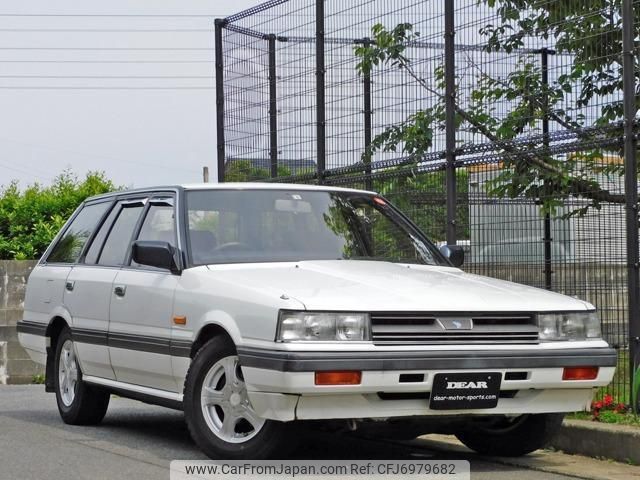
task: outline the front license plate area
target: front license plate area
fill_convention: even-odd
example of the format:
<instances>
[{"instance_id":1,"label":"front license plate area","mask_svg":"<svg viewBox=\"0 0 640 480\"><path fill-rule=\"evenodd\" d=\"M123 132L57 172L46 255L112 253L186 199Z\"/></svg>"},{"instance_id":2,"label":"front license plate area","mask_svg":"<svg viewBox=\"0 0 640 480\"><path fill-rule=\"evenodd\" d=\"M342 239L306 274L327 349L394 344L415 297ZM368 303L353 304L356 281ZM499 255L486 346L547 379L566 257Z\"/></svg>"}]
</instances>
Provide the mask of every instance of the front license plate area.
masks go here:
<instances>
[{"instance_id":1,"label":"front license plate area","mask_svg":"<svg viewBox=\"0 0 640 480\"><path fill-rule=\"evenodd\" d=\"M501 372L487 372L485 373L451 373L435 374L430 397L430 408L434 410L483 409L495 408L498 402L501 380Z\"/></svg>"}]
</instances>

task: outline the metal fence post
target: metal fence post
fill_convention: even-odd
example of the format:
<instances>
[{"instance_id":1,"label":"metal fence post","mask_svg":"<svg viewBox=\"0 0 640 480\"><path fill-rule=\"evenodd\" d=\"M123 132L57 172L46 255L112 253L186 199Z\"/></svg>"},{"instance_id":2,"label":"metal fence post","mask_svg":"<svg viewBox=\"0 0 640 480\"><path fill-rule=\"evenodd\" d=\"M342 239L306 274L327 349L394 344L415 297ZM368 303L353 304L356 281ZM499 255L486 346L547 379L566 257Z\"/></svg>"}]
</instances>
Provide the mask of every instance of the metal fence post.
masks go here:
<instances>
[{"instance_id":1,"label":"metal fence post","mask_svg":"<svg viewBox=\"0 0 640 480\"><path fill-rule=\"evenodd\" d=\"M544 91L542 102L545 110L543 116L542 121L543 143L545 147L545 156L547 153L550 145L549 138L549 102L547 89L548 85L548 55L556 52L546 48L540 49L541 61L541 78ZM545 287L548 291L552 289L552 247L551 224L550 213L545 213L543 222L544 232L543 242L544 246L544 267ZM549 193L544 189L545 195Z\"/></svg>"},{"instance_id":2,"label":"metal fence post","mask_svg":"<svg viewBox=\"0 0 640 480\"><path fill-rule=\"evenodd\" d=\"M635 97L636 93L634 66L634 21L633 0L623 0L622 8L623 66L624 138L625 191L626 203L626 218L628 293L628 315L630 358L632 405L635 412L640 410L639 400L640 378L640 311L639 242L637 160L636 156L637 144L635 119L636 113Z\"/></svg>"},{"instance_id":3,"label":"metal fence post","mask_svg":"<svg viewBox=\"0 0 640 480\"><path fill-rule=\"evenodd\" d=\"M225 19L215 19L214 25L215 27L215 76L216 98L216 123L217 145L217 170L218 182L224 182L225 168L225 147L224 114L224 80L223 57L223 28L226 23Z\"/></svg>"},{"instance_id":4,"label":"metal fence post","mask_svg":"<svg viewBox=\"0 0 640 480\"><path fill-rule=\"evenodd\" d=\"M446 230L446 240L448 245L455 245L457 240L456 227L456 213L457 195L455 162L456 156L455 152L456 142L455 109L456 96L455 75L455 15L454 0L445 0L445 35L444 44L445 90L445 129L446 139L445 143L446 153L446 213L447 217Z\"/></svg>"},{"instance_id":5,"label":"metal fence post","mask_svg":"<svg viewBox=\"0 0 640 480\"><path fill-rule=\"evenodd\" d=\"M324 181L324 175L326 167L326 143L325 92L325 35L324 0L316 0L315 19L316 28L315 51L316 75L316 146L318 183L322 184Z\"/></svg>"},{"instance_id":6,"label":"metal fence post","mask_svg":"<svg viewBox=\"0 0 640 480\"><path fill-rule=\"evenodd\" d=\"M271 178L276 178L278 175L278 157L277 124L277 93L276 60L276 37L273 33L267 36L268 46L269 94L270 141L270 170Z\"/></svg>"},{"instance_id":7,"label":"metal fence post","mask_svg":"<svg viewBox=\"0 0 640 480\"><path fill-rule=\"evenodd\" d=\"M371 77L370 72L368 69L363 76L363 103L364 125L364 142L365 152L364 159L365 189L370 191L373 190L373 184L371 176L371 154L369 150L372 140L372 113L373 115L371 97ZM365 47L369 46L371 42L369 38L365 38L362 42Z\"/></svg>"}]
</instances>

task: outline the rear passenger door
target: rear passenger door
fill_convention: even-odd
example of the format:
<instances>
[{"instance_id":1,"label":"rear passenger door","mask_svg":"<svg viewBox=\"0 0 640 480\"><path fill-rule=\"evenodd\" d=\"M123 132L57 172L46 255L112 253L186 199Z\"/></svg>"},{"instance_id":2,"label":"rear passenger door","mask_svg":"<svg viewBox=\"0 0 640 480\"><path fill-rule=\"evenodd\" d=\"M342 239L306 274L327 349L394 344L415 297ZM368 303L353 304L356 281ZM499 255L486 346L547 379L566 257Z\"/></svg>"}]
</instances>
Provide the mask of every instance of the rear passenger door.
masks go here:
<instances>
[{"instance_id":1,"label":"rear passenger door","mask_svg":"<svg viewBox=\"0 0 640 480\"><path fill-rule=\"evenodd\" d=\"M30 275L25 306L25 318L47 324L56 313L55 310L64 305L64 295L67 279L73 268L80 258L82 252L103 216L111 205L108 201L99 203L87 204L78 209L69 224L59 237L55 244L48 249L43 259Z\"/></svg>"},{"instance_id":2,"label":"rear passenger door","mask_svg":"<svg viewBox=\"0 0 640 480\"><path fill-rule=\"evenodd\" d=\"M171 356L171 330L173 322L173 302L175 290L179 277L166 270L136 264L128 259L125 266L119 271L115 279L111 299L109 333L109 348L112 366L118 381L174 392L179 390L172 373ZM166 195L150 199L144 213L143 220L138 228L139 232L131 239L147 240L166 241L176 247L176 222L173 196ZM130 256L130 244L128 250Z\"/></svg>"},{"instance_id":3,"label":"rear passenger door","mask_svg":"<svg viewBox=\"0 0 640 480\"><path fill-rule=\"evenodd\" d=\"M73 336L83 375L112 379L116 378L110 363L108 347L108 336L109 313L113 282L124 261L126 250L126 241L119 260L117 241L104 241L122 236L122 232L128 230L131 236L144 207L146 198L120 201L114 205L99 229L85 255L73 269L67 278L64 297L65 303L73 318Z\"/></svg>"}]
</instances>

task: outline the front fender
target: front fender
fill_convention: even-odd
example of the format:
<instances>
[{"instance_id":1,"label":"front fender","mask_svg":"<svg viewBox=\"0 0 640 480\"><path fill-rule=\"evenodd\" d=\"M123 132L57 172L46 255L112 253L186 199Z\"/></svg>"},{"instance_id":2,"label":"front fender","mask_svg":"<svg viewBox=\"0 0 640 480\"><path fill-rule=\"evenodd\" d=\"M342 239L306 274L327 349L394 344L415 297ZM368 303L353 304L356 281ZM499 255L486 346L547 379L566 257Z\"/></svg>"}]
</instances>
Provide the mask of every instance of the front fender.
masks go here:
<instances>
[{"instance_id":1,"label":"front fender","mask_svg":"<svg viewBox=\"0 0 640 480\"><path fill-rule=\"evenodd\" d=\"M243 345L243 338L235 320L231 315L224 311L220 310L212 310L207 312L199 319L198 324L199 328L194 332L192 341L194 341L199 338L203 329L210 325L215 325L223 329L231 338L235 345Z\"/></svg>"}]
</instances>

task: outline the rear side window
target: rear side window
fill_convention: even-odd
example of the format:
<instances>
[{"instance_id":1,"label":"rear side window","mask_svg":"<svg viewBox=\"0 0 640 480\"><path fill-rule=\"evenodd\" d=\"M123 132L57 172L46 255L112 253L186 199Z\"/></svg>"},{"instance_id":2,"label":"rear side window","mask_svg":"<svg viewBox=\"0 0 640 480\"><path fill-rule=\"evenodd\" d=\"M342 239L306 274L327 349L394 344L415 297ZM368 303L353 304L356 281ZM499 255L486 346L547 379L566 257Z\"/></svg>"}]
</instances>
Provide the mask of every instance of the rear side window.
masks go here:
<instances>
[{"instance_id":1,"label":"rear side window","mask_svg":"<svg viewBox=\"0 0 640 480\"><path fill-rule=\"evenodd\" d=\"M100 220L106 211L110 204L105 202L85 206L74 219L63 235L53 248L47 258L47 263L73 263L77 262L85 244L92 234Z\"/></svg>"},{"instance_id":2,"label":"rear side window","mask_svg":"<svg viewBox=\"0 0 640 480\"><path fill-rule=\"evenodd\" d=\"M119 212L120 206L116 205L111 211L99 229L87 251L84 261L85 264L95 264L97 261L101 251L101 249L113 223Z\"/></svg>"},{"instance_id":3,"label":"rear side window","mask_svg":"<svg viewBox=\"0 0 640 480\"><path fill-rule=\"evenodd\" d=\"M124 264L126 254L130 245L136 225L144 207L142 202L131 205L123 205L103 247L97 263L101 265L119 266Z\"/></svg>"}]
</instances>

